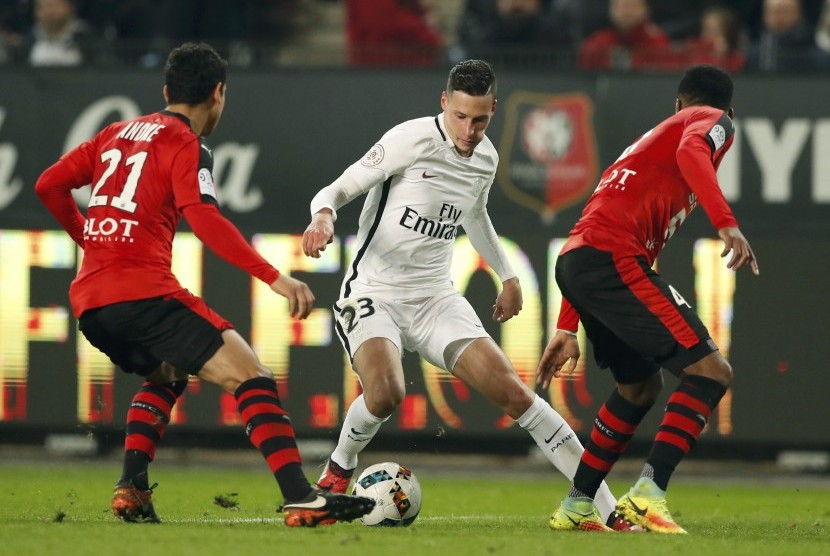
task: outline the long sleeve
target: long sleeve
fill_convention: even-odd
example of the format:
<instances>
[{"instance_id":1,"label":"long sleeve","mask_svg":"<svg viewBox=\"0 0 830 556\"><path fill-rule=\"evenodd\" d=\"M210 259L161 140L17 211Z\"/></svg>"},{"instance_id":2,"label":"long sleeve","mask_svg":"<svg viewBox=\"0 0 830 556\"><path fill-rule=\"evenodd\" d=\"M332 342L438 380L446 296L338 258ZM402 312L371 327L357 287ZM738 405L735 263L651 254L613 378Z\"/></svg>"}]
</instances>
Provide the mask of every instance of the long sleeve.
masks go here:
<instances>
[{"instance_id":1,"label":"long sleeve","mask_svg":"<svg viewBox=\"0 0 830 556\"><path fill-rule=\"evenodd\" d=\"M337 210L359 196L365 193L375 185L383 181L383 175L380 171L372 169L362 169L351 165L344 173L333 182L319 191L312 200L310 206L312 216L324 208L332 209L333 217L336 221Z\"/></svg>"},{"instance_id":2,"label":"long sleeve","mask_svg":"<svg viewBox=\"0 0 830 556\"><path fill-rule=\"evenodd\" d=\"M233 224L223 216L216 206L207 203L189 205L183 209L183 214L194 233L206 246L223 259L269 285L279 277L279 272L260 255L256 251L247 241Z\"/></svg>"},{"instance_id":3,"label":"long sleeve","mask_svg":"<svg viewBox=\"0 0 830 556\"><path fill-rule=\"evenodd\" d=\"M427 140L419 136L410 134L398 126L388 131L363 157L351 165L333 182L319 191L312 200L310 206L312 216L324 208L331 209L336 221L336 211L344 205L408 167L422 149Z\"/></svg>"},{"instance_id":4,"label":"long sleeve","mask_svg":"<svg viewBox=\"0 0 830 556\"><path fill-rule=\"evenodd\" d=\"M563 297L557 322L557 329L564 330L575 333L577 332L580 318L578 313L568 300Z\"/></svg>"},{"instance_id":5,"label":"long sleeve","mask_svg":"<svg viewBox=\"0 0 830 556\"><path fill-rule=\"evenodd\" d=\"M63 173L58 166L61 163L57 163L42 173L35 186L35 192L49 211L77 244L83 248L84 244L84 231L85 219L71 194L71 189L66 182L61 179Z\"/></svg>"},{"instance_id":6,"label":"long sleeve","mask_svg":"<svg viewBox=\"0 0 830 556\"><path fill-rule=\"evenodd\" d=\"M712 161L712 147L701 135L689 134L684 137L679 146L676 155L678 166L686 182L695 194L708 217L717 230L726 227L737 227L737 222L718 184L715 167Z\"/></svg>"},{"instance_id":7,"label":"long sleeve","mask_svg":"<svg viewBox=\"0 0 830 556\"><path fill-rule=\"evenodd\" d=\"M41 174L35 185L35 192L50 212L79 246L84 247L84 233L85 219L71 194L71 190L91 183L94 165L93 159L95 150L94 140L82 143L67 153Z\"/></svg>"},{"instance_id":8,"label":"long sleeve","mask_svg":"<svg viewBox=\"0 0 830 556\"><path fill-rule=\"evenodd\" d=\"M488 264L498 275L502 282L516 276L515 272L506 255L486 209L486 201L487 197L486 191L477 204L476 209L463 221L463 226L471 243L478 253L486 260Z\"/></svg>"}]
</instances>

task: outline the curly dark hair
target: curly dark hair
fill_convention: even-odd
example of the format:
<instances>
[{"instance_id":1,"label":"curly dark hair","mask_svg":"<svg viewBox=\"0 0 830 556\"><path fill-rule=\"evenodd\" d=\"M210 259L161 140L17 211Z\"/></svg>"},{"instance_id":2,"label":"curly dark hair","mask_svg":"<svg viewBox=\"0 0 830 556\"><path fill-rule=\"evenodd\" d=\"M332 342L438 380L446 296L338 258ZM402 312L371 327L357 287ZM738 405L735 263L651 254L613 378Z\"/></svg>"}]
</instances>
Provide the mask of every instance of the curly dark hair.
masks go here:
<instances>
[{"instance_id":1,"label":"curly dark hair","mask_svg":"<svg viewBox=\"0 0 830 556\"><path fill-rule=\"evenodd\" d=\"M455 65L450 71L446 87L446 91L448 94L454 91L461 91L473 96L479 96L492 95L495 99L497 90L496 77L492 68L488 62L481 60L466 60Z\"/></svg>"},{"instance_id":2,"label":"curly dark hair","mask_svg":"<svg viewBox=\"0 0 830 556\"><path fill-rule=\"evenodd\" d=\"M226 83L228 63L218 53L214 48L204 43L188 42L172 50L166 62L164 70L168 96L168 100L171 104L182 103L190 105L199 104L209 99L217 84Z\"/></svg>"},{"instance_id":3,"label":"curly dark hair","mask_svg":"<svg viewBox=\"0 0 830 556\"><path fill-rule=\"evenodd\" d=\"M677 95L692 105L706 105L725 110L731 107L733 91L733 83L729 74L717 67L709 65L697 65L689 68L683 76L678 86Z\"/></svg>"}]
</instances>

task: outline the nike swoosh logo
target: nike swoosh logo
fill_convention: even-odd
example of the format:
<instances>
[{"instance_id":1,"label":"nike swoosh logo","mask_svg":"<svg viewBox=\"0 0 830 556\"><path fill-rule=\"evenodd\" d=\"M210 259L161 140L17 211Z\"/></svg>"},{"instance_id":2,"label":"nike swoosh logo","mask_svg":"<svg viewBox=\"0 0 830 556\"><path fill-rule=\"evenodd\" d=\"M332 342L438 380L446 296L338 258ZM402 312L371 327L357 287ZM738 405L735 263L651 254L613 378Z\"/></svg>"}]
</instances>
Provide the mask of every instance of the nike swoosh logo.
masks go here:
<instances>
[{"instance_id":1,"label":"nike swoosh logo","mask_svg":"<svg viewBox=\"0 0 830 556\"><path fill-rule=\"evenodd\" d=\"M424 179L428 179L436 177L438 177L438 175L429 175L427 170L425 170L422 175L423 180Z\"/></svg>"},{"instance_id":2,"label":"nike swoosh logo","mask_svg":"<svg viewBox=\"0 0 830 556\"><path fill-rule=\"evenodd\" d=\"M309 509L314 509L323 508L327 503L326 499L322 496L318 495L315 499L309 502L303 503L287 504L288 506L296 508Z\"/></svg>"},{"instance_id":3,"label":"nike swoosh logo","mask_svg":"<svg viewBox=\"0 0 830 556\"><path fill-rule=\"evenodd\" d=\"M358 431L353 428L351 428L351 433L357 435L361 435L365 434L365 433Z\"/></svg>"},{"instance_id":4,"label":"nike swoosh logo","mask_svg":"<svg viewBox=\"0 0 830 556\"><path fill-rule=\"evenodd\" d=\"M564 422L551 436L550 438L544 440L545 444L549 444L560 430L564 427Z\"/></svg>"},{"instance_id":5,"label":"nike swoosh logo","mask_svg":"<svg viewBox=\"0 0 830 556\"><path fill-rule=\"evenodd\" d=\"M205 144L201 144L201 148L205 149L210 156L212 156L212 152L210 148L208 148Z\"/></svg>"},{"instance_id":6,"label":"nike swoosh logo","mask_svg":"<svg viewBox=\"0 0 830 556\"><path fill-rule=\"evenodd\" d=\"M648 508L648 506L642 509L637 506L629 496L629 501L632 508L637 514L641 516L645 516L647 512Z\"/></svg>"}]
</instances>

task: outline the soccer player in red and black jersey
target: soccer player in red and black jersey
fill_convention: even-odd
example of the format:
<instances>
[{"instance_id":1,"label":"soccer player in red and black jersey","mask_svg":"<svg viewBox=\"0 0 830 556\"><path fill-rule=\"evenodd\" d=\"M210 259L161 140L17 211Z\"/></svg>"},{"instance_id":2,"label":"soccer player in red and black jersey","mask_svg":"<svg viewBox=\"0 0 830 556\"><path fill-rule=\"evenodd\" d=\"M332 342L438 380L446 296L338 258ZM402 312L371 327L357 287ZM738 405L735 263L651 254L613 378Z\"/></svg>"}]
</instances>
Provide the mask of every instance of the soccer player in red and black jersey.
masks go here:
<instances>
[{"instance_id":1,"label":"soccer player in red and black jersey","mask_svg":"<svg viewBox=\"0 0 830 556\"><path fill-rule=\"evenodd\" d=\"M550 519L552 529L608 530L596 517L592 497L623 451L663 386L662 367L679 377L680 383L668 400L665 413L642 473L634 487L617 502L617 513L647 530L665 533L686 533L674 521L666 505L665 490L675 468L695 442L710 415L732 381L732 370L689 303L651 268L662 248L699 203L724 242L722 257L732 253L727 266L735 271L747 265L758 275L758 263L720 189L715 172L733 141L732 81L726 72L712 66L693 66L683 75L677 90L676 113L637 139L604 173L558 257L554 275L564 298L555 333L547 346L537 370L537 382L545 387L566 368L572 372L580 353L575 333L580 319L593 347L598 366L610 369L618 386L598 412L569 494Z\"/></svg>"},{"instance_id":2,"label":"soccer player in red and black jersey","mask_svg":"<svg viewBox=\"0 0 830 556\"><path fill-rule=\"evenodd\" d=\"M283 510L288 526L313 526L323 520L351 520L370 511L375 502L367 498L331 494L312 487L303 472L292 425L280 401L271 370L262 365L249 345L228 322L180 285L171 270L172 241L182 215L199 239L219 256L269 285L274 292L288 298L291 315L302 320L309 315L315 298L306 284L280 273L256 252L232 223L221 214L212 175L212 154L203 137L210 135L220 120L225 103L227 64L212 47L202 43L187 43L171 51L165 67L165 110L107 126L92 139L71 150L41 175L35 186L38 196L84 252L81 268L68 291L72 307L84 336L125 372L138 374L146 379L128 409L123 475L116 485L112 502L114 514L126 521L159 521L153 507L147 470L175 403L186 387L189 373L216 384L235 396L251 442L263 453L285 499ZM93 186L85 217L79 210L70 191L88 184Z\"/></svg>"}]
</instances>

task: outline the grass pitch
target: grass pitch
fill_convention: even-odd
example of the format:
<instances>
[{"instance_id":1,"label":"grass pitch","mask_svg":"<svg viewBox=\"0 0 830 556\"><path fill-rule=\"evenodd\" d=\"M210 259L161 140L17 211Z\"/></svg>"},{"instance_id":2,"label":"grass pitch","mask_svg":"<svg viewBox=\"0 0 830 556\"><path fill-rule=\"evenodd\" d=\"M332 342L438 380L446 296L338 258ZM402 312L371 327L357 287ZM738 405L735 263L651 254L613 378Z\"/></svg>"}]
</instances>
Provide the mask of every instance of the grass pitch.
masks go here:
<instances>
[{"instance_id":1,"label":"grass pitch","mask_svg":"<svg viewBox=\"0 0 830 556\"><path fill-rule=\"evenodd\" d=\"M160 482L153 500L163 524L127 524L116 521L109 508L110 493L121 469L116 464L56 463L48 464L0 464L0 555L129 556L294 555L396 555L595 555L693 554L711 556L830 555L830 489L825 481L815 488L800 481L788 487L762 484L697 483L678 477L670 487L669 502L676 519L691 533L681 538L654 534L608 534L550 531L546 520L569 486L559 478L461 478L416 472L422 484L425 504L417 521L409 528L394 529L368 528L356 522L312 529L288 529L276 513L278 489L265 469L234 469L157 467L152 470L151 480ZM619 495L630 485L611 482L612 490Z\"/></svg>"}]
</instances>

